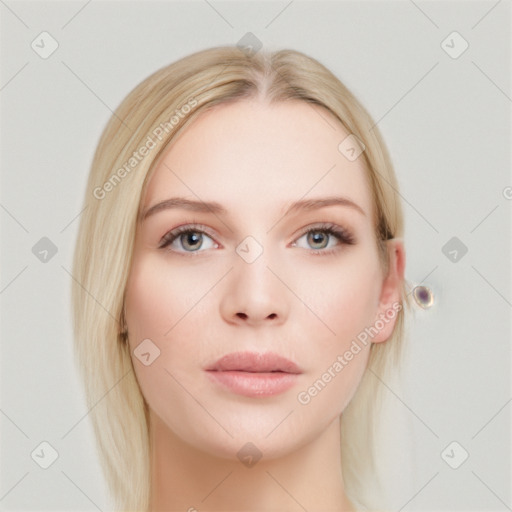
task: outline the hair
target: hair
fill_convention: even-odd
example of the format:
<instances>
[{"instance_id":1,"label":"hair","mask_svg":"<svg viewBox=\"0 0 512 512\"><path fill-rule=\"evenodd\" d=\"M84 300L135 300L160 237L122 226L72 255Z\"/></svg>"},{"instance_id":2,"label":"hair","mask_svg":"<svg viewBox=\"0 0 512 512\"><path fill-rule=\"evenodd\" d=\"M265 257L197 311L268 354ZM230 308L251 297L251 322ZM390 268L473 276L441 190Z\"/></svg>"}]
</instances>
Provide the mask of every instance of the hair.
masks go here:
<instances>
[{"instance_id":1,"label":"hair","mask_svg":"<svg viewBox=\"0 0 512 512\"><path fill-rule=\"evenodd\" d=\"M129 347L124 330L124 296L130 269L139 212L149 178L169 143L202 113L216 105L246 99L260 98L270 104L297 99L322 107L335 116L349 133L355 135L365 146L363 153L367 181L373 198L375 235L383 270L388 271L388 254L386 240L403 237L403 219L396 178L387 150L378 129L367 112L345 85L318 61L300 52L287 49L271 52L261 51L252 55L231 45L196 52L158 70L133 89L118 107L103 131L93 159L85 193L85 209L81 217L73 263L72 296L76 362L82 379L102 469L117 510L148 510L151 480L149 410L135 376ZM341 431L342 471L346 493L360 507L369 507L367 474L374 471L374 434L379 402L379 380L400 363L404 334L404 307L398 312L392 336L385 343L372 343L367 367L356 393L342 414ZM402 304L409 306L405 285L401 283ZM134 152L144 147L148 148L143 158L136 158Z\"/></svg>"}]
</instances>

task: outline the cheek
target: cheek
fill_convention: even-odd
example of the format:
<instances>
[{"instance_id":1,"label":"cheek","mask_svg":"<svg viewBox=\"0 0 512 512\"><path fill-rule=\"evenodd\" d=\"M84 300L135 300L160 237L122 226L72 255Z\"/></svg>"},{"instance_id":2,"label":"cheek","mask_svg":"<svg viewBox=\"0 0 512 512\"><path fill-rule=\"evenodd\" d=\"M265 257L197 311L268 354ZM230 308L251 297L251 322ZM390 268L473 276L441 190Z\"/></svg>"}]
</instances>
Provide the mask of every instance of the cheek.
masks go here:
<instances>
[{"instance_id":1,"label":"cheek","mask_svg":"<svg viewBox=\"0 0 512 512\"><path fill-rule=\"evenodd\" d=\"M327 268L318 266L310 272L305 273L300 282L299 296L304 298L304 303L316 315L310 315L313 322L315 316L319 334L324 333L322 337L328 346L334 346L339 350L366 327L372 324L377 310L381 281L380 269L376 256L355 254Z\"/></svg>"},{"instance_id":2,"label":"cheek","mask_svg":"<svg viewBox=\"0 0 512 512\"><path fill-rule=\"evenodd\" d=\"M210 291L217 278L225 270L176 261L170 262L161 255L145 255L134 258L126 290L126 318L132 357L135 369L143 386L143 378L149 386L149 379L155 379L158 373L152 370L161 368L157 378L170 379L166 369L184 382L189 380L189 370L203 363L208 346L205 342L205 336L213 336L212 326L217 320L218 308ZM148 368L137 361L137 349L143 340L150 339L160 352L158 357Z\"/></svg>"},{"instance_id":3,"label":"cheek","mask_svg":"<svg viewBox=\"0 0 512 512\"><path fill-rule=\"evenodd\" d=\"M190 284L179 272L171 271L160 262L146 256L134 259L126 290L126 317L130 350L135 373L143 394L151 407L158 407L157 402L161 394L161 390L169 388L171 378L168 372L174 374L173 361L187 360L187 351L191 350L190 343L185 343L183 339L176 338L176 334L181 328L186 327L187 317L186 313L189 308ZM143 356L149 352L150 356Z\"/></svg>"},{"instance_id":4,"label":"cheek","mask_svg":"<svg viewBox=\"0 0 512 512\"><path fill-rule=\"evenodd\" d=\"M308 338L314 341L314 348L309 346L310 369L307 381L297 398L300 405L308 405L303 409L307 415L322 415L328 409L333 418L340 414L355 394L367 365L371 344L369 339L362 340L357 338L369 326L373 323L377 309L382 276L380 270L377 255L356 253L351 258L347 257L328 270L325 265L302 275L298 296L307 298L303 301L315 315L306 315L297 321L302 323L302 332L309 334Z\"/></svg>"},{"instance_id":5,"label":"cheek","mask_svg":"<svg viewBox=\"0 0 512 512\"><path fill-rule=\"evenodd\" d=\"M187 323L187 314L201 299L207 291L207 285L208 281L201 272L185 271L178 265L171 265L161 258L144 257L134 260L127 286L126 297L126 315L130 337L132 342L146 338L154 338L158 340L163 340L171 337L176 327L182 323Z\"/></svg>"},{"instance_id":6,"label":"cheek","mask_svg":"<svg viewBox=\"0 0 512 512\"><path fill-rule=\"evenodd\" d=\"M186 406L181 403L184 394L181 385L188 389L194 386L189 374L190 367L202 357L201 348L194 342L204 329L203 317L197 313L201 311L201 299L208 290L207 281L201 273L190 271L185 272L176 265L171 266L164 260L145 255L134 259L126 290L126 316L131 354L134 368L142 393L152 409L158 411L166 411L172 403L181 410ZM148 351L150 362L147 366L137 355Z\"/></svg>"}]
</instances>

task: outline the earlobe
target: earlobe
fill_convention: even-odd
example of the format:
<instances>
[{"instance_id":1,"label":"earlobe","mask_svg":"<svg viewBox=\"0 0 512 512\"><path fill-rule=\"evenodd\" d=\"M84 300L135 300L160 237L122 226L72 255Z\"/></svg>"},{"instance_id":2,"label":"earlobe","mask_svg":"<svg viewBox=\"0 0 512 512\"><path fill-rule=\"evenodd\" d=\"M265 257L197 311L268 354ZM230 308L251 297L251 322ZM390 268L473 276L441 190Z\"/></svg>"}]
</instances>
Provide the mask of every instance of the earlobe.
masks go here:
<instances>
[{"instance_id":1,"label":"earlobe","mask_svg":"<svg viewBox=\"0 0 512 512\"><path fill-rule=\"evenodd\" d=\"M402 238L394 238L386 241L389 258L389 262L387 275L383 279L379 303L374 321L374 327L378 331L371 341L377 343L386 341L392 334L398 313L402 308L402 296L401 296L405 270L405 250Z\"/></svg>"}]
</instances>

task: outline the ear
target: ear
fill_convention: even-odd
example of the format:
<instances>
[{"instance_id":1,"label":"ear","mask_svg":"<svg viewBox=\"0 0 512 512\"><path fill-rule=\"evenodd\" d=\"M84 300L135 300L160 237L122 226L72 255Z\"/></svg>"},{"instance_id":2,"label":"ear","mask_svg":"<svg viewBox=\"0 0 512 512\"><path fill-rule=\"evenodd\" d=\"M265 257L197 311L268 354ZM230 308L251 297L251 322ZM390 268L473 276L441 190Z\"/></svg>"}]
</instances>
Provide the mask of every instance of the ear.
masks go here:
<instances>
[{"instance_id":1,"label":"ear","mask_svg":"<svg viewBox=\"0 0 512 512\"><path fill-rule=\"evenodd\" d=\"M388 271L387 275L383 278L379 302L375 317L373 326L378 332L372 339L373 344L386 341L391 335L393 331L399 311L402 309L401 298L401 289L404 278L405 264L405 251L402 238L395 238L386 241L389 259Z\"/></svg>"}]
</instances>

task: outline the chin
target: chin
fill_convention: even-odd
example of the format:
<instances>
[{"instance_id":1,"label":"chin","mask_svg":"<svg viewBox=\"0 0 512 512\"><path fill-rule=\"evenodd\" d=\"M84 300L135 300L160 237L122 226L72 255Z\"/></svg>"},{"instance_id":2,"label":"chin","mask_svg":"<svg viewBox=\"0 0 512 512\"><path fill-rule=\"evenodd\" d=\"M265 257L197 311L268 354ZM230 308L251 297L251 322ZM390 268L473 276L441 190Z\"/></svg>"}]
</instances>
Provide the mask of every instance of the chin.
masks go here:
<instances>
[{"instance_id":1,"label":"chin","mask_svg":"<svg viewBox=\"0 0 512 512\"><path fill-rule=\"evenodd\" d=\"M211 437L207 440L202 440L194 446L198 449L214 457L234 462L241 462L249 467L261 459L265 461L281 458L289 454L298 449L300 445L296 439L291 444L289 436L286 440L278 435L271 439L267 438L260 433L247 431L242 433L234 434L233 438L214 439Z\"/></svg>"}]
</instances>

